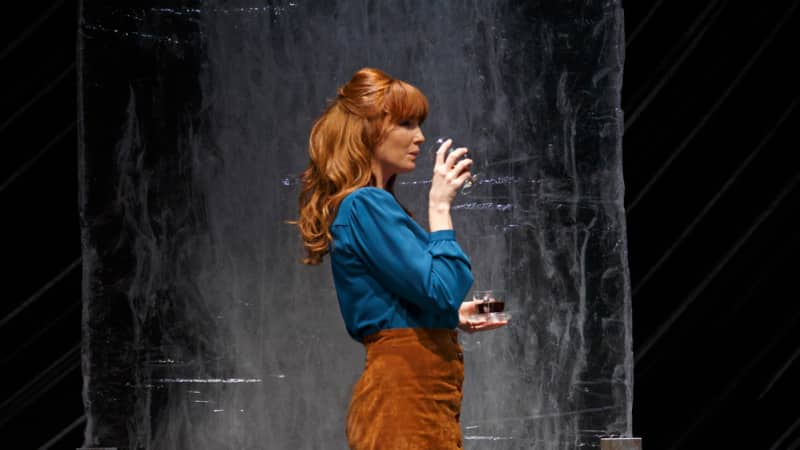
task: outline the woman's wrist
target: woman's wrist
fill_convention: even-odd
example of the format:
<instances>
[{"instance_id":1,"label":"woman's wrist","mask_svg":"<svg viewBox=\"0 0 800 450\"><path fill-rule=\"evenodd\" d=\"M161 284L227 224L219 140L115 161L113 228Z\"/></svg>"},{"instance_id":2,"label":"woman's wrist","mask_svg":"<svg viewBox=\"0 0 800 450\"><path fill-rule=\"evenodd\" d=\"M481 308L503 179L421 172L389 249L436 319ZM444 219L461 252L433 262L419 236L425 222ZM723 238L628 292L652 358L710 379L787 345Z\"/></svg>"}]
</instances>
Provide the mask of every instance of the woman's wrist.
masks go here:
<instances>
[{"instance_id":1,"label":"woman's wrist","mask_svg":"<svg viewBox=\"0 0 800 450\"><path fill-rule=\"evenodd\" d=\"M429 201L429 212L432 212L444 214L444 213L449 214L451 206L449 202L435 201Z\"/></svg>"},{"instance_id":2,"label":"woman's wrist","mask_svg":"<svg viewBox=\"0 0 800 450\"><path fill-rule=\"evenodd\" d=\"M449 230L453 228L450 212L450 204L436 203L431 202L429 205L429 227L431 232L443 230Z\"/></svg>"}]
</instances>

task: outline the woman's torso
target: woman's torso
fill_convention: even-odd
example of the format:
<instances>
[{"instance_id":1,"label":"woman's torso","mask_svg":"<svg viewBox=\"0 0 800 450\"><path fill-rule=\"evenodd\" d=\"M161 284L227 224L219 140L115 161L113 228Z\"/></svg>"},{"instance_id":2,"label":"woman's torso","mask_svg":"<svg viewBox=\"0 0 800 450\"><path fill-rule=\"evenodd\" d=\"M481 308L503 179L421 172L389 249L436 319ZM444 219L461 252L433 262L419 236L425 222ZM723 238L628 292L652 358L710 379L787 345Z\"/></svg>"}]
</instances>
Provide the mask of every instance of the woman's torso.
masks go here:
<instances>
[{"instance_id":1,"label":"woman's torso","mask_svg":"<svg viewBox=\"0 0 800 450\"><path fill-rule=\"evenodd\" d=\"M380 330L394 328L455 328L458 324L458 307L472 284L469 259L455 241L455 234L451 229L428 233L411 219L388 191L372 187L357 189L341 202L332 226L331 265L341 312L348 332L356 340Z\"/></svg>"}]
</instances>

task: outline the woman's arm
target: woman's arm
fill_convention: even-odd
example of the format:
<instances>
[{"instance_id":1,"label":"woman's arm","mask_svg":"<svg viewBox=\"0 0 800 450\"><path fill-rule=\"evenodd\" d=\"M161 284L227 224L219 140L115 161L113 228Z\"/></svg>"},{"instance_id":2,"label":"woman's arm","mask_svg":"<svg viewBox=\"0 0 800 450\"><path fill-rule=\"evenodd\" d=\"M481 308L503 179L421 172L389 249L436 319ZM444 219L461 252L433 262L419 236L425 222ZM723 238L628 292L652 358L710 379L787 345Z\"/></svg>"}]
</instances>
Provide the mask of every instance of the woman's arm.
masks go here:
<instances>
[{"instance_id":1,"label":"woman's arm","mask_svg":"<svg viewBox=\"0 0 800 450\"><path fill-rule=\"evenodd\" d=\"M411 229L419 228L403 210L391 194L378 188L362 188L348 196L344 214L347 218L340 226L345 225L336 233L341 233L343 249L347 248L365 262L373 276L385 289L425 309L456 312L471 286L473 281L469 259L456 243L454 230L441 230L430 233L427 240L421 240Z\"/></svg>"},{"instance_id":2,"label":"woman's arm","mask_svg":"<svg viewBox=\"0 0 800 450\"><path fill-rule=\"evenodd\" d=\"M429 223L430 231L448 230L453 228L450 212L452 202L457 191L471 175L468 169L472 162L469 158L456 163L457 160L467 153L467 148L456 149L445 158L447 151L452 144L452 140L448 139L440 147L437 152L431 190L429 196ZM470 320L470 316L477 313L477 302L471 301L463 301L459 308L459 328L470 333L481 331L486 331L504 326L508 321L491 322Z\"/></svg>"}]
</instances>

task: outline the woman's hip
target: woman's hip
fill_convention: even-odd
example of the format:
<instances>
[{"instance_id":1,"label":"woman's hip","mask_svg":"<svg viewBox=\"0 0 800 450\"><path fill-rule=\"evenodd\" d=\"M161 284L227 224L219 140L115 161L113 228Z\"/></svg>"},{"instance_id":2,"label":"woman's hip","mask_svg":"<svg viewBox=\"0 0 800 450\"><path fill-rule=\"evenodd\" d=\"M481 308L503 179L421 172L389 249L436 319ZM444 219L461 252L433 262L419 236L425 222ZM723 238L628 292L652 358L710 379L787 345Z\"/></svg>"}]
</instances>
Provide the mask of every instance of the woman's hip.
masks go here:
<instances>
[{"instance_id":1,"label":"woman's hip","mask_svg":"<svg viewBox=\"0 0 800 450\"><path fill-rule=\"evenodd\" d=\"M442 449L460 447L461 435L459 423L464 373L462 351L455 331L443 329L426 329L401 328L382 330L363 339L367 352L366 365L361 377L354 387L348 412L347 433L351 448L358 449L389 448Z\"/></svg>"},{"instance_id":2,"label":"woman's hip","mask_svg":"<svg viewBox=\"0 0 800 450\"><path fill-rule=\"evenodd\" d=\"M458 342L457 331L446 329L400 328L382 330L363 339L366 350L365 374L378 373L386 380L413 380L419 383L453 382L460 384L463 380L463 351Z\"/></svg>"}]
</instances>

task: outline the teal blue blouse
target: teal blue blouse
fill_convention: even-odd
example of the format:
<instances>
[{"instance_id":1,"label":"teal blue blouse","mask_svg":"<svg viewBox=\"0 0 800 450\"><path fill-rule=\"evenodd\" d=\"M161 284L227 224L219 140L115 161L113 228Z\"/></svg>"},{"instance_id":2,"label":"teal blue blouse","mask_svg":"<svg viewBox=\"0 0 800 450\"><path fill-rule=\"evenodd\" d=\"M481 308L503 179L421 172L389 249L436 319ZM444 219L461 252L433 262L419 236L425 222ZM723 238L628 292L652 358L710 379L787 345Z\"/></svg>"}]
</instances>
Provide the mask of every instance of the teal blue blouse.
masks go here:
<instances>
[{"instance_id":1,"label":"teal blue blouse","mask_svg":"<svg viewBox=\"0 0 800 450\"><path fill-rule=\"evenodd\" d=\"M352 338L360 342L363 337L383 329L396 328L456 328L458 324L458 310L473 282L470 260L457 244L454 230L443 230L430 233L421 228L402 208L391 193L380 188L366 187L352 192L342 201L330 229L333 237L330 259L340 309L348 332Z\"/></svg>"}]
</instances>

